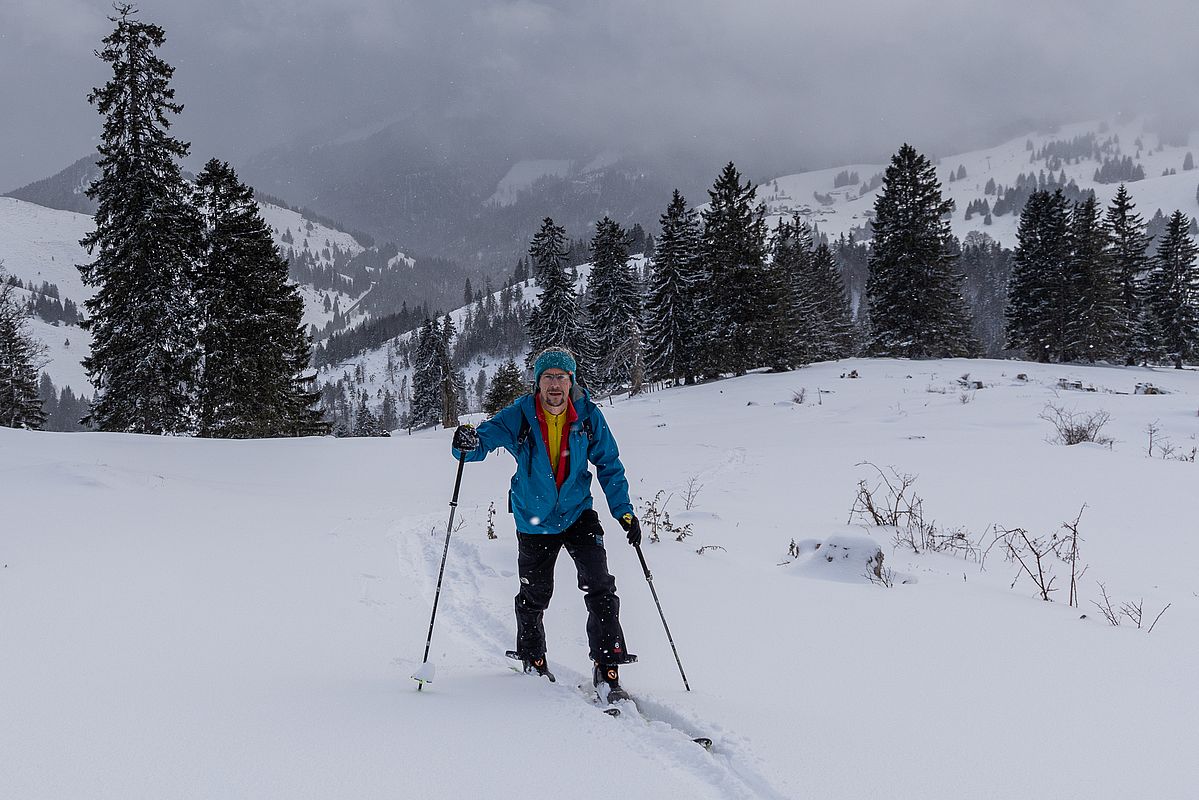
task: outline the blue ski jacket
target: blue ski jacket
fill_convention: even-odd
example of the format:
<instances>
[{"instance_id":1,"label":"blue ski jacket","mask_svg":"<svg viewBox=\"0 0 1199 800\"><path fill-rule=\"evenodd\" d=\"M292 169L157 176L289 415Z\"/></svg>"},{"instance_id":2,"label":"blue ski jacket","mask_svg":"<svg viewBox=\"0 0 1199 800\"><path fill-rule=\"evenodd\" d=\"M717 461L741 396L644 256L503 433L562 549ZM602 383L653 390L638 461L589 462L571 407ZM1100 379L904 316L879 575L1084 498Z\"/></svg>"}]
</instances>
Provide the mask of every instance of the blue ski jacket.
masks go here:
<instances>
[{"instance_id":1,"label":"blue ski jacket","mask_svg":"<svg viewBox=\"0 0 1199 800\"><path fill-rule=\"evenodd\" d=\"M617 444L603 416L586 391L576 386L572 390L571 398L577 417L567 433L570 458L567 473L559 489L536 413L535 397L531 394L525 395L477 427L480 442L479 447L466 453L467 462L481 461L491 452L502 447L514 456L517 467L510 486L509 509L514 515L518 532L556 534L566 529L593 505L590 464L594 465L611 514L616 519L633 511L623 466L620 460ZM455 460L461 452L451 447Z\"/></svg>"}]
</instances>

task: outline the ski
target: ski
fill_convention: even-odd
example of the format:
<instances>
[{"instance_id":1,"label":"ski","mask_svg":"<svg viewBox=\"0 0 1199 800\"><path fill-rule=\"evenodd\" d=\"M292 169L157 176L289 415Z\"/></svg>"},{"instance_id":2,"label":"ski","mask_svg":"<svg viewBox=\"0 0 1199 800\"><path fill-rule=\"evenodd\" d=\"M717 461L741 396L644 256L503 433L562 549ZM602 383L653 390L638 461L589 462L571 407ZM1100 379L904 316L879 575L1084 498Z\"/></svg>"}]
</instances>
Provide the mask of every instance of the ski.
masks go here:
<instances>
[{"instance_id":1,"label":"ski","mask_svg":"<svg viewBox=\"0 0 1199 800\"><path fill-rule=\"evenodd\" d=\"M596 687L579 684L577 687L599 711L613 718L621 716L623 706L628 706L647 723L653 721L640 711L632 697L622 690L623 697L619 697L613 700L601 697ZM555 676L546 667L539 671L516 651L507 650L505 656L514 661L520 662L521 666L513 665L509 668L519 674L527 674L546 678L551 682L556 682ZM713 740L707 737L692 737L692 741L710 752L713 747ZM635 661L637 657L631 656L628 663Z\"/></svg>"},{"instance_id":2,"label":"ski","mask_svg":"<svg viewBox=\"0 0 1199 800\"><path fill-rule=\"evenodd\" d=\"M642 713L631 696L625 692L625 696L616 700L605 700L595 688L580 684L577 688L590 698L593 704L600 708L602 712L613 717L619 717L623 706L627 704L647 723L654 722L651 718ZM712 739L708 737L691 737L692 741L711 753L714 744Z\"/></svg>"}]
</instances>

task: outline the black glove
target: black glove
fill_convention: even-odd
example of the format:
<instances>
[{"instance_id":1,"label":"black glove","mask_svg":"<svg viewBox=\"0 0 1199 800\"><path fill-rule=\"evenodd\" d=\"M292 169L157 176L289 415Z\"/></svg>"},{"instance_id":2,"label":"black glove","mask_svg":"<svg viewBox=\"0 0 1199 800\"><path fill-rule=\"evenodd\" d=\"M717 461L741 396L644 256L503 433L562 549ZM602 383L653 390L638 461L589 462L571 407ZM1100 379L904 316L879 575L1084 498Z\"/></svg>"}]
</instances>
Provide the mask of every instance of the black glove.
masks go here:
<instances>
[{"instance_id":1,"label":"black glove","mask_svg":"<svg viewBox=\"0 0 1199 800\"><path fill-rule=\"evenodd\" d=\"M453 448L463 453L471 452L477 449L480 443L479 435L474 427L469 424L459 425L455 432L452 443Z\"/></svg>"},{"instance_id":2,"label":"black glove","mask_svg":"<svg viewBox=\"0 0 1199 800\"><path fill-rule=\"evenodd\" d=\"M640 524L636 516L631 513L625 513L618 521L627 534L627 539L630 544L635 546L640 544L642 537Z\"/></svg>"}]
</instances>

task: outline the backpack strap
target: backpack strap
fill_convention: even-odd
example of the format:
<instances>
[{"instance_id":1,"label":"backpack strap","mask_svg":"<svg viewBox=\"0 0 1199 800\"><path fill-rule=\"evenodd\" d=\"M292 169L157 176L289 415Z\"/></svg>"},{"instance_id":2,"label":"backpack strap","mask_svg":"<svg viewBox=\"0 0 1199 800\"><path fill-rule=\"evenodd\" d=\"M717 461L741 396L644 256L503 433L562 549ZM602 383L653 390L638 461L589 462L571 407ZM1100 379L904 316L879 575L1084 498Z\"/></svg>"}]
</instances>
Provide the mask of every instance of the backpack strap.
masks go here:
<instances>
[{"instance_id":1,"label":"backpack strap","mask_svg":"<svg viewBox=\"0 0 1199 800\"><path fill-rule=\"evenodd\" d=\"M516 439L516 445L519 447L523 445L526 440L531 436L531 427L526 416L522 412L521 417L521 424Z\"/></svg>"},{"instance_id":2,"label":"backpack strap","mask_svg":"<svg viewBox=\"0 0 1199 800\"><path fill-rule=\"evenodd\" d=\"M532 464L535 445L532 438L532 429L526 415L522 411L521 416L521 422L516 439L516 445L518 450L523 447L527 443L530 450L527 469L530 476L532 475Z\"/></svg>"},{"instance_id":3,"label":"backpack strap","mask_svg":"<svg viewBox=\"0 0 1199 800\"><path fill-rule=\"evenodd\" d=\"M594 443L595 437L591 416L593 404L589 397L585 397L585 401L583 404L584 415L580 416L580 424L588 439L588 451Z\"/></svg>"}]
</instances>

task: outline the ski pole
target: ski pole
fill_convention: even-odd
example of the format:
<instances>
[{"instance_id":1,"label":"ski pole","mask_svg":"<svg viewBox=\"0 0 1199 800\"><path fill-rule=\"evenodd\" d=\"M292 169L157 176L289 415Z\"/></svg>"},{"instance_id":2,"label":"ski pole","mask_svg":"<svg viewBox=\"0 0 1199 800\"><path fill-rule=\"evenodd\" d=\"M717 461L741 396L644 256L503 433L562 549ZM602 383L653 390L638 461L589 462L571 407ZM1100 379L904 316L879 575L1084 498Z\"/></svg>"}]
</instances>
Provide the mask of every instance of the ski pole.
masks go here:
<instances>
[{"instance_id":1,"label":"ski pole","mask_svg":"<svg viewBox=\"0 0 1199 800\"><path fill-rule=\"evenodd\" d=\"M653 578L645 559L639 543L634 546L656 605L672 650L680 671L685 688L689 692L690 688L674 642L668 626L653 582Z\"/></svg>"},{"instance_id":2,"label":"ski pole","mask_svg":"<svg viewBox=\"0 0 1199 800\"><path fill-rule=\"evenodd\" d=\"M432 682L435 671L434 666L429 664L428 660L437 610L453 524L466 456L465 452L460 454L453 494L450 504L450 511L445 542L437 584L422 665L412 677L418 682L418 691L422 690L425 683Z\"/></svg>"}]
</instances>

